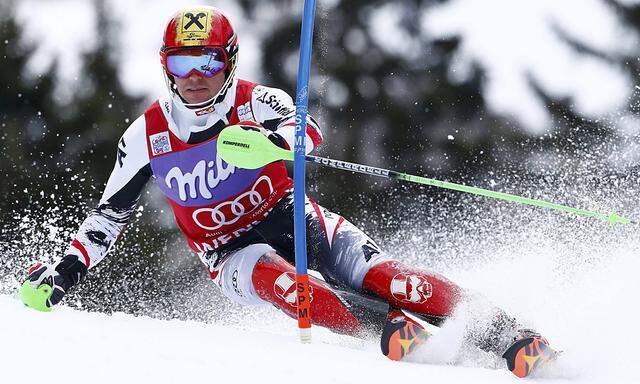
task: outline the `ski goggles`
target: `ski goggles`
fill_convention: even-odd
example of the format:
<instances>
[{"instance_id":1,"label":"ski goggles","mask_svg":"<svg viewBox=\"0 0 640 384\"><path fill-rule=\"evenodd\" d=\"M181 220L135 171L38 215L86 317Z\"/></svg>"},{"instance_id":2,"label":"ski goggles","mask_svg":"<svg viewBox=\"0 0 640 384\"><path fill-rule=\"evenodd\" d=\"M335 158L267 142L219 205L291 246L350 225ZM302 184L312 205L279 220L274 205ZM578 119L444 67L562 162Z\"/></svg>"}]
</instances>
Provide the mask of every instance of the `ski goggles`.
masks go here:
<instances>
[{"instance_id":1,"label":"ski goggles","mask_svg":"<svg viewBox=\"0 0 640 384\"><path fill-rule=\"evenodd\" d=\"M185 78L195 71L208 78L213 77L225 69L227 65L226 54L223 48L198 48L196 49L186 49L168 53L166 60L166 67L168 72L172 75L181 78Z\"/></svg>"}]
</instances>

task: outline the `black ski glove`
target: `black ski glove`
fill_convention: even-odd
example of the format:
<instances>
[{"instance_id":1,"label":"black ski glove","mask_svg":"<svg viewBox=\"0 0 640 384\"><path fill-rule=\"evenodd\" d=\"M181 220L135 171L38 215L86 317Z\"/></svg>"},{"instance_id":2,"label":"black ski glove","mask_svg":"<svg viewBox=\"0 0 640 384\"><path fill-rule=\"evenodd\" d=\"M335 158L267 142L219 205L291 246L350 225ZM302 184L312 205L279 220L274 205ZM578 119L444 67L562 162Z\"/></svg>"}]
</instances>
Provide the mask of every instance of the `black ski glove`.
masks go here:
<instances>
[{"instance_id":1,"label":"black ski glove","mask_svg":"<svg viewBox=\"0 0 640 384\"><path fill-rule=\"evenodd\" d=\"M46 302L47 307L51 307L59 303L67 292L84 278L87 272L87 267L74 255L66 255L56 263L52 264L37 264L31 267L28 272L29 273L28 280L32 288L37 288L43 284L49 285L54 290L50 297Z\"/></svg>"}]
</instances>

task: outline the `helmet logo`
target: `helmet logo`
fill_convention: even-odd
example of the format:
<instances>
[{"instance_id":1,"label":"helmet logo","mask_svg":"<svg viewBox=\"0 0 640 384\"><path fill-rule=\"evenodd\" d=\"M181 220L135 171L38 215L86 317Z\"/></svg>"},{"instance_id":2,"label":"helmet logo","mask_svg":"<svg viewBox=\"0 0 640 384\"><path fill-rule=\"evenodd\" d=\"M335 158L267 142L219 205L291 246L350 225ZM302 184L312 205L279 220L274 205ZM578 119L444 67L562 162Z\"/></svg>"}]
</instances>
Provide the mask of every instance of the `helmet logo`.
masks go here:
<instances>
[{"instance_id":1,"label":"helmet logo","mask_svg":"<svg viewBox=\"0 0 640 384\"><path fill-rule=\"evenodd\" d=\"M176 26L177 28L176 41L181 42L185 45L198 45L208 39L211 28L211 12L208 10L200 10L198 9L182 13Z\"/></svg>"},{"instance_id":2,"label":"helmet logo","mask_svg":"<svg viewBox=\"0 0 640 384\"><path fill-rule=\"evenodd\" d=\"M189 22L186 23L183 28L184 30L188 30L192 25L195 25L201 30L205 29L205 27L199 20L200 18L205 17L206 17L206 14L202 12L198 13L197 15L193 15L193 14L189 12L184 15L185 18L190 18Z\"/></svg>"}]
</instances>

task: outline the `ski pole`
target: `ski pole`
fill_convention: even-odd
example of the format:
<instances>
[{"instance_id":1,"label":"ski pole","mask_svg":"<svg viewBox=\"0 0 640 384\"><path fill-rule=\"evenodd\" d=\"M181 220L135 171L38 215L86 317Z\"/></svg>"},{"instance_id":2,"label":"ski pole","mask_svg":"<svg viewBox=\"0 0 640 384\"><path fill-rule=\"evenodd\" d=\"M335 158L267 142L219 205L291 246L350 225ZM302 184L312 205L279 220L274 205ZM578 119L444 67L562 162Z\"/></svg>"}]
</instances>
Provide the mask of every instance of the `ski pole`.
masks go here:
<instances>
[{"instance_id":1,"label":"ski pole","mask_svg":"<svg viewBox=\"0 0 640 384\"><path fill-rule=\"evenodd\" d=\"M307 156L307 161L313 162L331 168L344 170L392 179L402 180L424 185L426 185L473 194L518 203L572 213L580 216L591 217L606 221L612 224L617 223L628 224L633 222L628 219L620 216L614 211L606 215L598 212L575 208L541 200L534 199L470 186L402 173L395 171L348 162L313 156Z\"/></svg>"},{"instance_id":2,"label":"ski pole","mask_svg":"<svg viewBox=\"0 0 640 384\"><path fill-rule=\"evenodd\" d=\"M506 201L571 213L579 216L590 217L609 222L611 224L618 223L627 224L636 222L618 215L615 211L607 214L567 206L545 201L449 182L413 175L376 167L310 155L306 155L305 160L322 166L380 177L405 181L473 194ZM293 160L293 152L284 149L277 146L261 133L243 129L237 125L223 130L219 135L217 144L218 152L223 160L240 168L255 169L275 161L284 160Z\"/></svg>"}]
</instances>

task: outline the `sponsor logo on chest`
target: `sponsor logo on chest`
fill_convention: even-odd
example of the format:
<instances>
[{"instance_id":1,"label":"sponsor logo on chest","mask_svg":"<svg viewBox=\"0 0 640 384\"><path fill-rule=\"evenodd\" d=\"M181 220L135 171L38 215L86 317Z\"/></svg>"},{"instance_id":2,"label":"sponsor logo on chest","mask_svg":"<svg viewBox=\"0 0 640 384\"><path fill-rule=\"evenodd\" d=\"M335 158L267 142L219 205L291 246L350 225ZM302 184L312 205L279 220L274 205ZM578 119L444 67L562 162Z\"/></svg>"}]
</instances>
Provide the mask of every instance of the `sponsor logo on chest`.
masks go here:
<instances>
[{"instance_id":1,"label":"sponsor logo on chest","mask_svg":"<svg viewBox=\"0 0 640 384\"><path fill-rule=\"evenodd\" d=\"M155 156L151 158L151 166L159 186L165 195L180 206L204 207L215 202L221 202L239 195L248 189L257 180L262 169L250 170L237 168L221 159L217 153L216 139L204 143L184 148L173 148L173 151L162 156Z\"/></svg>"},{"instance_id":2,"label":"sponsor logo on chest","mask_svg":"<svg viewBox=\"0 0 640 384\"><path fill-rule=\"evenodd\" d=\"M195 166L192 171L183 173L180 167L174 167L169 170L165 177L165 181L166 185L169 189L173 189L174 180L180 201L186 202L188 198L194 199L200 197L207 199L211 199L213 195L211 191L215 188L223 181L227 180L235 171L235 166L225 163L217 154L215 161L200 160Z\"/></svg>"}]
</instances>

